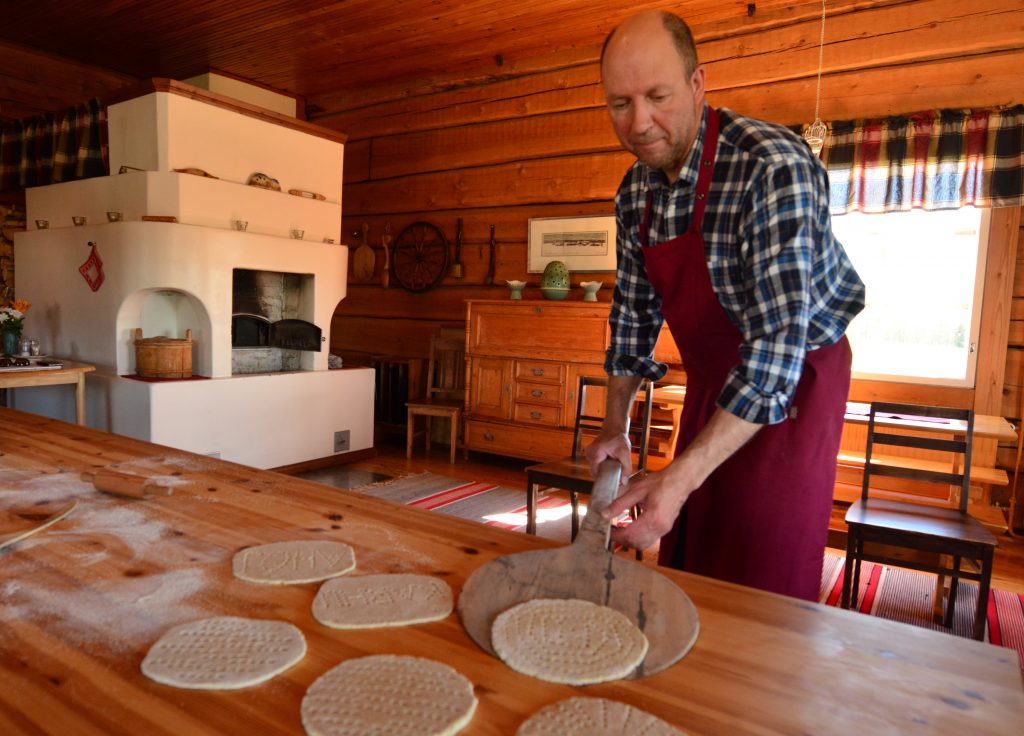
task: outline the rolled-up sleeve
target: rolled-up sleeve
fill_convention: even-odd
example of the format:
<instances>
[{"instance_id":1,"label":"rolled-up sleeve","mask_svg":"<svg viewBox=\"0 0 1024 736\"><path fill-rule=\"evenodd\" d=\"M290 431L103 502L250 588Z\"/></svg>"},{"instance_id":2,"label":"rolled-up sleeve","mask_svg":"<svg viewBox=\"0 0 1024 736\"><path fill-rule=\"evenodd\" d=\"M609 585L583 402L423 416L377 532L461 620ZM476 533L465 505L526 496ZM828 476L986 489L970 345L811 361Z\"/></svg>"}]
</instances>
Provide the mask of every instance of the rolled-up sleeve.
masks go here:
<instances>
[{"instance_id":1,"label":"rolled-up sleeve","mask_svg":"<svg viewBox=\"0 0 1024 736\"><path fill-rule=\"evenodd\" d=\"M729 374L718 400L719 407L745 420L760 424L776 424L787 418L806 358L815 251L828 239L827 226L819 213L828 212L820 200L825 190L816 179L815 169L805 161L790 161L787 166L772 166L749 192L742 232L740 268L746 293L741 318L744 340L740 350L740 362Z\"/></svg>"}]
</instances>

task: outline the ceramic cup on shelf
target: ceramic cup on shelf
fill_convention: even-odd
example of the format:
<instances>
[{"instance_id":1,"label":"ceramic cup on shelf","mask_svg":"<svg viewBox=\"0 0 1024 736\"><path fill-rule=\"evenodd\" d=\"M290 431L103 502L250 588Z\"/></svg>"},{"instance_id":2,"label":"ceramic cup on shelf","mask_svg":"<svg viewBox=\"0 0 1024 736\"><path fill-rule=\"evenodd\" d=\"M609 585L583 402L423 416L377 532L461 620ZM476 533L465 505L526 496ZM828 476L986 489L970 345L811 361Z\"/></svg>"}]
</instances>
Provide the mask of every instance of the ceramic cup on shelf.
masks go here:
<instances>
[{"instance_id":1,"label":"ceramic cup on shelf","mask_svg":"<svg viewBox=\"0 0 1024 736\"><path fill-rule=\"evenodd\" d=\"M108 222L117 222L122 220L122 213L119 211L107 211L106 215Z\"/></svg>"},{"instance_id":2,"label":"ceramic cup on shelf","mask_svg":"<svg viewBox=\"0 0 1024 736\"><path fill-rule=\"evenodd\" d=\"M72 218L74 226L83 226L87 224L87 218L84 216L73 216Z\"/></svg>"},{"instance_id":3,"label":"ceramic cup on shelf","mask_svg":"<svg viewBox=\"0 0 1024 736\"><path fill-rule=\"evenodd\" d=\"M597 302L596 292L602 287L602 282L598 281L588 281L586 282L581 282L580 285L584 292L583 302Z\"/></svg>"},{"instance_id":4,"label":"ceramic cup on shelf","mask_svg":"<svg viewBox=\"0 0 1024 736\"><path fill-rule=\"evenodd\" d=\"M246 231L248 222L244 220L232 220L232 229L239 231Z\"/></svg>"},{"instance_id":5,"label":"ceramic cup on shelf","mask_svg":"<svg viewBox=\"0 0 1024 736\"><path fill-rule=\"evenodd\" d=\"M510 299L515 300L522 300L522 291L526 284L526 282L519 280L507 280L507 284L510 290Z\"/></svg>"},{"instance_id":6,"label":"ceramic cup on shelf","mask_svg":"<svg viewBox=\"0 0 1024 736\"><path fill-rule=\"evenodd\" d=\"M303 239L304 235L304 229L292 228L290 231L291 238L296 239Z\"/></svg>"},{"instance_id":7,"label":"ceramic cup on shelf","mask_svg":"<svg viewBox=\"0 0 1024 736\"><path fill-rule=\"evenodd\" d=\"M49 228L49 221L44 219L36 219L35 222L36 227L40 230Z\"/></svg>"}]
</instances>

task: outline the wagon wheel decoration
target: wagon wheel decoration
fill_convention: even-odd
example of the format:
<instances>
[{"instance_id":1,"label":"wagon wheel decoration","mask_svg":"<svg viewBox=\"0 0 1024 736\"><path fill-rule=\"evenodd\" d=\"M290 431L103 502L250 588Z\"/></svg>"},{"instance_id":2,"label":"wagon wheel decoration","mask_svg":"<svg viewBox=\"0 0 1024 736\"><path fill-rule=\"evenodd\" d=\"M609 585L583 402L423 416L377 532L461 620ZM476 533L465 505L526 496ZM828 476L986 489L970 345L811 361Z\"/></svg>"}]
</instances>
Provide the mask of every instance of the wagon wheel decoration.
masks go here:
<instances>
[{"instance_id":1,"label":"wagon wheel decoration","mask_svg":"<svg viewBox=\"0 0 1024 736\"><path fill-rule=\"evenodd\" d=\"M449 255L447 240L441 231L431 223L419 221L406 226L399 234L393 244L391 256L391 270L396 281L406 290L412 292L423 292L437 285L447 272Z\"/></svg>"}]
</instances>

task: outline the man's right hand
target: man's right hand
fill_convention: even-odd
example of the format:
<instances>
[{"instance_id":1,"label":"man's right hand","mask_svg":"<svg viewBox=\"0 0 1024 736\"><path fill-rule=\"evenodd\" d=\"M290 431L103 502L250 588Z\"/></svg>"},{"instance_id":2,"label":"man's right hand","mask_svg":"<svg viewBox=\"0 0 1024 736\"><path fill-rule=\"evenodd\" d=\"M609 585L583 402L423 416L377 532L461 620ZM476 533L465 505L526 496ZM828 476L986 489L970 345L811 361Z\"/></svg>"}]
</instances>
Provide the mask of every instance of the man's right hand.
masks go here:
<instances>
[{"instance_id":1,"label":"man's right hand","mask_svg":"<svg viewBox=\"0 0 1024 736\"><path fill-rule=\"evenodd\" d=\"M632 464L631 445L627 433L621 433L606 435L602 432L590 445L585 448L585 454L590 464L591 474L596 478L601 462L606 459L611 458L618 460L622 467L622 478L628 478L632 473Z\"/></svg>"}]
</instances>

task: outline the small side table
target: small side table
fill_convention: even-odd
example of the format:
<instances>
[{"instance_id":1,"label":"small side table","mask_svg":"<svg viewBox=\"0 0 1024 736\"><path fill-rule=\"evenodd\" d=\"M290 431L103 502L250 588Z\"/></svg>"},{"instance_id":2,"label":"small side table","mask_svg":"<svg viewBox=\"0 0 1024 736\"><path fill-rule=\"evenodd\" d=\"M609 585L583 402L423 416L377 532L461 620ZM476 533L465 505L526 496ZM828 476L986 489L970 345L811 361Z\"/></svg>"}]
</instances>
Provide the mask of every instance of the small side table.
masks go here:
<instances>
[{"instance_id":1,"label":"small side table","mask_svg":"<svg viewBox=\"0 0 1024 736\"><path fill-rule=\"evenodd\" d=\"M8 369L0 369L0 389L7 389L66 384L75 386L76 398L76 420L79 425L85 425L85 374L96 370L94 365L54 358L52 359L62 363L62 368Z\"/></svg>"}]
</instances>

